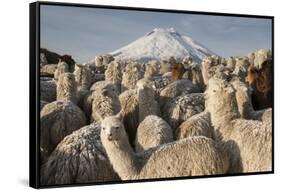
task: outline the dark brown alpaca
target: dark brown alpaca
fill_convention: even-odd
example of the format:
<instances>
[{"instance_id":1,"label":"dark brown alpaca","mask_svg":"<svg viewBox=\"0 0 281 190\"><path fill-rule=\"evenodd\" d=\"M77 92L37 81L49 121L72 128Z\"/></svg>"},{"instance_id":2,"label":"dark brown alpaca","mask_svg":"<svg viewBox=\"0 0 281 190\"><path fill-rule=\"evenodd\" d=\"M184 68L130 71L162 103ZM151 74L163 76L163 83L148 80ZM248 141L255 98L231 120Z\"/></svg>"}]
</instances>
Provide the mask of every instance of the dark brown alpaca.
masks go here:
<instances>
[{"instance_id":1,"label":"dark brown alpaca","mask_svg":"<svg viewBox=\"0 0 281 190\"><path fill-rule=\"evenodd\" d=\"M272 60L266 60L266 61L262 63L262 65L260 69L255 68L252 64L248 70L248 74L247 78L250 86L251 86L253 90L252 95L252 103L255 110L266 109L264 108L272 107L272 87L273 83L272 78Z\"/></svg>"}]
</instances>

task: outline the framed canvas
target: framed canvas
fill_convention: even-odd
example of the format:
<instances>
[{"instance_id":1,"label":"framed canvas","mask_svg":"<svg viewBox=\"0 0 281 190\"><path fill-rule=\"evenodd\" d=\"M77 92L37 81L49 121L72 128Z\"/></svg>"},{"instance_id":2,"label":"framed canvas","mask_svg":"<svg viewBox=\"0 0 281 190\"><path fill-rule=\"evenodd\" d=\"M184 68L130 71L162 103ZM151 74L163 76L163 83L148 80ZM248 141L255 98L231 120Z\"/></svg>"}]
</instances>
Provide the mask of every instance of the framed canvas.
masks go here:
<instances>
[{"instance_id":1,"label":"framed canvas","mask_svg":"<svg viewBox=\"0 0 281 190\"><path fill-rule=\"evenodd\" d=\"M47 2L35 2L30 4L30 187L39 188L122 183L214 177L261 174L274 173L274 17L270 16L157 9Z\"/></svg>"}]
</instances>

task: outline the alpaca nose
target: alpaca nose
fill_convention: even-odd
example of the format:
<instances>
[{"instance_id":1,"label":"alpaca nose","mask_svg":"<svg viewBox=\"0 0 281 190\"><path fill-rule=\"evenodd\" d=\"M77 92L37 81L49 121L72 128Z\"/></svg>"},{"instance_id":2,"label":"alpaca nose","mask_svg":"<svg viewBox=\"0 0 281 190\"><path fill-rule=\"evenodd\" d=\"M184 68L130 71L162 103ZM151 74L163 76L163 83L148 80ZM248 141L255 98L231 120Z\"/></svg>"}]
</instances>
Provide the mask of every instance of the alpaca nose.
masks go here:
<instances>
[{"instance_id":1,"label":"alpaca nose","mask_svg":"<svg viewBox=\"0 0 281 190\"><path fill-rule=\"evenodd\" d=\"M111 141L112 139L112 134L110 132L108 135L108 140Z\"/></svg>"}]
</instances>

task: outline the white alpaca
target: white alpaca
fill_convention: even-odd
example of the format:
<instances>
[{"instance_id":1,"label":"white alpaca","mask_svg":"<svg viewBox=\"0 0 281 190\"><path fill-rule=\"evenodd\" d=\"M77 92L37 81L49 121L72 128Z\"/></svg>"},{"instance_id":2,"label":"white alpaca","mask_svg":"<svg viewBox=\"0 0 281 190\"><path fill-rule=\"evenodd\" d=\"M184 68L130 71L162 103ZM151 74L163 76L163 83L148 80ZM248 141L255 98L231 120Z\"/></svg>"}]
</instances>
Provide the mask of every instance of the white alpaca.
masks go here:
<instances>
[{"instance_id":1,"label":"white alpaca","mask_svg":"<svg viewBox=\"0 0 281 190\"><path fill-rule=\"evenodd\" d=\"M191 93L193 94L188 94L175 97L174 98L166 99L166 102L162 109L161 108L163 118L166 122L167 121L174 131L178 128L181 123L185 121L192 116L201 112L205 110L204 101L204 94L202 93Z\"/></svg>"},{"instance_id":2,"label":"white alpaca","mask_svg":"<svg viewBox=\"0 0 281 190\"><path fill-rule=\"evenodd\" d=\"M153 115L149 115L139 124L135 140L135 148L136 152L141 152L157 146L159 145L168 143L173 141L173 132L171 128L168 123L161 118L157 116Z\"/></svg>"},{"instance_id":3,"label":"white alpaca","mask_svg":"<svg viewBox=\"0 0 281 190\"><path fill-rule=\"evenodd\" d=\"M54 79L57 80L59 79L60 75L64 73L69 72L69 67L67 63L65 62L59 61L59 63L58 63L56 71L54 73Z\"/></svg>"},{"instance_id":4,"label":"white alpaca","mask_svg":"<svg viewBox=\"0 0 281 190\"><path fill-rule=\"evenodd\" d=\"M155 97L155 93L153 87L153 82L146 79L142 79L138 81L136 85L137 90L137 94L139 105L139 123L143 121L147 115L156 115L160 116L160 111L159 106L157 102L154 97Z\"/></svg>"},{"instance_id":5,"label":"white alpaca","mask_svg":"<svg viewBox=\"0 0 281 190\"><path fill-rule=\"evenodd\" d=\"M128 89L134 89L138 80L142 78L144 74L141 67L143 67L139 64L135 63L131 62L133 63L128 63L126 66L125 71L123 71L122 84L121 88L121 92L122 92Z\"/></svg>"},{"instance_id":6,"label":"white alpaca","mask_svg":"<svg viewBox=\"0 0 281 190\"><path fill-rule=\"evenodd\" d=\"M61 100L65 101L67 100L71 101L76 104L78 100L77 99L77 83L75 80L75 75L71 73L64 73L59 76L59 79L57 83L57 100Z\"/></svg>"},{"instance_id":7,"label":"white alpaca","mask_svg":"<svg viewBox=\"0 0 281 190\"><path fill-rule=\"evenodd\" d=\"M76 100L77 87L75 79L73 74L69 73L65 73L60 75L59 80L57 86L57 101L55 101L45 105L42 109L40 113L40 146L42 162L44 162L48 156L53 150L56 146L64 137L68 135L72 132L80 128L86 124L86 119L84 114L82 110L75 104Z\"/></svg>"},{"instance_id":8,"label":"white alpaca","mask_svg":"<svg viewBox=\"0 0 281 190\"><path fill-rule=\"evenodd\" d=\"M123 125L120 119L120 115L116 116L110 116L105 118L101 123L102 130L101 131L101 140L111 163L114 169L118 174L122 180L146 179L175 177L209 175L222 174L226 172L228 168L228 160L221 152L213 140L205 137L193 137L158 146L141 153L136 154L133 150L128 140L128 138Z\"/></svg>"},{"instance_id":9,"label":"white alpaca","mask_svg":"<svg viewBox=\"0 0 281 190\"><path fill-rule=\"evenodd\" d=\"M168 100L174 98L178 96L192 93L196 93L200 92L200 89L189 80L187 79L179 79L181 80L177 80L169 84L160 92L159 103L161 109L164 107Z\"/></svg>"},{"instance_id":10,"label":"white alpaca","mask_svg":"<svg viewBox=\"0 0 281 190\"><path fill-rule=\"evenodd\" d=\"M85 126L69 135L64 138L57 146L48 159L46 163L41 166L40 173L40 181L41 185L57 185L64 184L62 185L77 183L90 183L97 182L112 181L119 180L118 175L114 171L103 147L100 138L100 126L94 123L88 126Z\"/></svg>"},{"instance_id":11,"label":"white alpaca","mask_svg":"<svg viewBox=\"0 0 281 190\"><path fill-rule=\"evenodd\" d=\"M175 133L176 139L189 138L187 137L198 136L204 136L209 138L213 138L214 132L214 130L210 122L210 114L207 112L201 112L201 113L194 115L182 123L177 129Z\"/></svg>"},{"instance_id":12,"label":"white alpaca","mask_svg":"<svg viewBox=\"0 0 281 190\"><path fill-rule=\"evenodd\" d=\"M209 80L209 85L206 94L206 110L210 112L211 118L211 122L216 131L216 138L222 140L223 146L228 153L231 161L230 173L270 171L272 170L272 126L259 121L240 119L240 114L238 110L237 102L235 96L235 90L229 81L221 73L217 73L220 75L216 75Z\"/></svg>"},{"instance_id":13,"label":"white alpaca","mask_svg":"<svg viewBox=\"0 0 281 190\"><path fill-rule=\"evenodd\" d=\"M111 82L107 81L100 81L99 83L95 83L93 89L92 100L93 98L92 105L91 122L95 121L98 122L103 118L106 116L114 115L116 114L120 111L121 107L118 95L119 93L115 84Z\"/></svg>"}]
</instances>

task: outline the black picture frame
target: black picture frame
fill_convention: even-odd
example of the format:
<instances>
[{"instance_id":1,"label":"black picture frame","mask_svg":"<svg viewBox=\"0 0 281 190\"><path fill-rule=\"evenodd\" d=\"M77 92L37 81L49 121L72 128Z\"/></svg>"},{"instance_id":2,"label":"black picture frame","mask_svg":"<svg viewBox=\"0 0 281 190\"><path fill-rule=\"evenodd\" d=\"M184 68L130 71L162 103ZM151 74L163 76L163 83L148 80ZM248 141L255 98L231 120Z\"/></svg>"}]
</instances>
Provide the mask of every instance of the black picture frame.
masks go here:
<instances>
[{"instance_id":1,"label":"black picture frame","mask_svg":"<svg viewBox=\"0 0 281 190\"><path fill-rule=\"evenodd\" d=\"M34 188L46 188L63 187L82 186L106 184L119 184L123 183L146 182L152 181L175 180L202 178L226 177L239 176L252 175L269 174L273 174L275 169L274 162L274 111L275 113L274 106L274 16L240 14L196 11L178 10L171 10L151 8L131 7L117 6L84 4L53 2L39 2L29 3L29 29L30 49L29 82L29 124L30 122L29 131L29 185ZM207 15L241 17L270 19L272 24L272 48L271 46L273 62L273 90L272 97L273 101L272 114L272 171L231 174L204 176L181 177L171 178L147 179L143 180L118 181L102 182L77 184L79 183L62 185L40 186L40 167L39 163L40 153L40 85L40 78L40 5L49 5L71 7L104 8L102 9L121 10L146 11L151 12L179 13L188 14Z\"/></svg>"}]
</instances>

